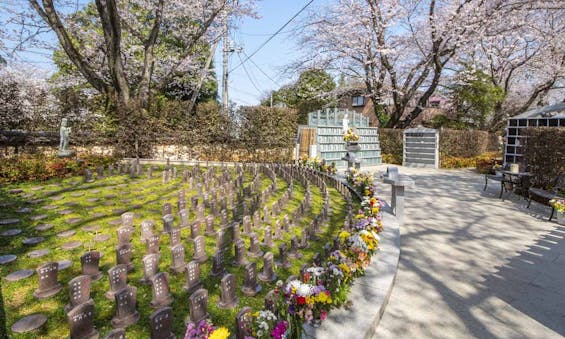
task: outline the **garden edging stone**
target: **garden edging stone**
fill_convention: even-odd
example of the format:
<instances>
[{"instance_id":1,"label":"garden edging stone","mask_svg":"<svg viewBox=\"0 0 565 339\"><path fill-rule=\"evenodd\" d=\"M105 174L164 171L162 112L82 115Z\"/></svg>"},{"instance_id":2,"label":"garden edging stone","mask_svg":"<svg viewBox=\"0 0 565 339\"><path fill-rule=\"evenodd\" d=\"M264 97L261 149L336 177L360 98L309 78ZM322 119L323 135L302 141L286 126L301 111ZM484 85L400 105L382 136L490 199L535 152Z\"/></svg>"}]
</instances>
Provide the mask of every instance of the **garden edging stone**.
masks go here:
<instances>
[{"instance_id":1,"label":"garden edging stone","mask_svg":"<svg viewBox=\"0 0 565 339\"><path fill-rule=\"evenodd\" d=\"M354 280L349 294L347 306L331 310L326 320L322 322L321 326L316 328L309 325L304 325L303 339L334 339L367 338L372 337L387 305L394 283L398 267L400 252L400 232L398 220L391 212L391 207L387 204L382 213L384 229L380 235L379 250L372 258L370 266L365 271L365 275Z\"/></svg>"}]
</instances>

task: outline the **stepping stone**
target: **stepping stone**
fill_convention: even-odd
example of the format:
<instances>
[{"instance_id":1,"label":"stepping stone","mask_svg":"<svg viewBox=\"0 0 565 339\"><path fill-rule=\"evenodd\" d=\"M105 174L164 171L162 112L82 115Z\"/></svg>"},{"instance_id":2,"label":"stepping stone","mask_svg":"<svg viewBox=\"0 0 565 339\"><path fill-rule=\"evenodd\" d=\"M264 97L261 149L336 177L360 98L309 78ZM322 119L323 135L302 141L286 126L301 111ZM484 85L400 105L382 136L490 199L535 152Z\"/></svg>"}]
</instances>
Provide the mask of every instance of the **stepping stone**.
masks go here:
<instances>
[{"instance_id":1,"label":"stepping stone","mask_svg":"<svg viewBox=\"0 0 565 339\"><path fill-rule=\"evenodd\" d=\"M95 232L101 229L100 225L86 225L87 226L83 226L81 229L86 232Z\"/></svg>"},{"instance_id":2,"label":"stepping stone","mask_svg":"<svg viewBox=\"0 0 565 339\"><path fill-rule=\"evenodd\" d=\"M80 197L84 195L86 193L82 192L74 192L76 193L72 193L71 196L74 197Z\"/></svg>"},{"instance_id":3,"label":"stepping stone","mask_svg":"<svg viewBox=\"0 0 565 339\"><path fill-rule=\"evenodd\" d=\"M12 206L16 203L12 202L0 202L0 207L7 207Z\"/></svg>"},{"instance_id":4,"label":"stepping stone","mask_svg":"<svg viewBox=\"0 0 565 339\"><path fill-rule=\"evenodd\" d=\"M12 254L9 254L5 255L1 255L0 258L0 265L5 265L10 263L16 260L17 258L17 256Z\"/></svg>"},{"instance_id":5,"label":"stepping stone","mask_svg":"<svg viewBox=\"0 0 565 339\"><path fill-rule=\"evenodd\" d=\"M116 185L116 187L126 187L129 185L127 184L124 183Z\"/></svg>"},{"instance_id":6,"label":"stepping stone","mask_svg":"<svg viewBox=\"0 0 565 339\"><path fill-rule=\"evenodd\" d=\"M34 186L36 187L31 187L32 192L33 191L37 191L42 190L45 188L42 186Z\"/></svg>"},{"instance_id":7,"label":"stepping stone","mask_svg":"<svg viewBox=\"0 0 565 339\"><path fill-rule=\"evenodd\" d=\"M61 232L57 233L57 237L64 238L70 237L76 234L76 230L68 230Z\"/></svg>"},{"instance_id":8,"label":"stepping stone","mask_svg":"<svg viewBox=\"0 0 565 339\"><path fill-rule=\"evenodd\" d=\"M45 324L47 320L47 316L43 314L32 314L34 315L27 316L19 320L11 326L11 331L18 333L25 333L30 332L36 330L40 328Z\"/></svg>"},{"instance_id":9,"label":"stepping stone","mask_svg":"<svg viewBox=\"0 0 565 339\"><path fill-rule=\"evenodd\" d=\"M96 202L100 200L99 198L87 198L86 201L89 202Z\"/></svg>"},{"instance_id":10,"label":"stepping stone","mask_svg":"<svg viewBox=\"0 0 565 339\"><path fill-rule=\"evenodd\" d=\"M138 209L142 208L142 205L140 204L134 204L136 205L132 205L131 208L134 209Z\"/></svg>"},{"instance_id":11,"label":"stepping stone","mask_svg":"<svg viewBox=\"0 0 565 339\"><path fill-rule=\"evenodd\" d=\"M11 218L7 219L0 219L0 225L5 225L16 224L20 222L20 219L14 218Z\"/></svg>"},{"instance_id":12,"label":"stepping stone","mask_svg":"<svg viewBox=\"0 0 565 339\"><path fill-rule=\"evenodd\" d=\"M47 214L41 214L39 215L38 215L30 217L30 218L32 221L36 221L41 220L47 218Z\"/></svg>"},{"instance_id":13,"label":"stepping stone","mask_svg":"<svg viewBox=\"0 0 565 339\"><path fill-rule=\"evenodd\" d=\"M82 218L71 218L66 220L66 223L71 225L76 224L82 221Z\"/></svg>"},{"instance_id":14,"label":"stepping stone","mask_svg":"<svg viewBox=\"0 0 565 339\"><path fill-rule=\"evenodd\" d=\"M96 206L88 206L84 207L85 210L89 210L89 211L94 209L98 207Z\"/></svg>"},{"instance_id":15,"label":"stepping stone","mask_svg":"<svg viewBox=\"0 0 565 339\"><path fill-rule=\"evenodd\" d=\"M34 194L33 193L23 193L25 194L21 194L21 197L28 199L26 198L30 198L34 197Z\"/></svg>"},{"instance_id":16,"label":"stepping stone","mask_svg":"<svg viewBox=\"0 0 565 339\"><path fill-rule=\"evenodd\" d=\"M112 209L112 214L115 215L121 215L126 212L127 212L127 209L114 209L113 211Z\"/></svg>"},{"instance_id":17,"label":"stepping stone","mask_svg":"<svg viewBox=\"0 0 565 339\"><path fill-rule=\"evenodd\" d=\"M124 199L119 201L124 204L128 204L132 202L132 199Z\"/></svg>"},{"instance_id":18,"label":"stepping stone","mask_svg":"<svg viewBox=\"0 0 565 339\"><path fill-rule=\"evenodd\" d=\"M38 199L37 199L26 201L27 205L28 204L36 205L41 203L45 200L40 198Z\"/></svg>"},{"instance_id":19,"label":"stepping stone","mask_svg":"<svg viewBox=\"0 0 565 339\"><path fill-rule=\"evenodd\" d=\"M101 191L97 189L93 189L95 190L90 190L89 193L96 194L100 193Z\"/></svg>"},{"instance_id":20,"label":"stepping stone","mask_svg":"<svg viewBox=\"0 0 565 339\"><path fill-rule=\"evenodd\" d=\"M49 249L39 249L41 250L37 250L27 253L28 257L33 258L38 258L46 255L50 253Z\"/></svg>"},{"instance_id":21,"label":"stepping stone","mask_svg":"<svg viewBox=\"0 0 565 339\"><path fill-rule=\"evenodd\" d=\"M53 228L53 225L51 224L41 224L37 226L36 225L35 230L40 231L45 231Z\"/></svg>"},{"instance_id":22,"label":"stepping stone","mask_svg":"<svg viewBox=\"0 0 565 339\"><path fill-rule=\"evenodd\" d=\"M53 210L58 208L60 206L54 205L48 205L41 207L46 210Z\"/></svg>"},{"instance_id":23,"label":"stepping stone","mask_svg":"<svg viewBox=\"0 0 565 339\"><path fill-rule=\"evenodd\" d=\"M98 218L105 217L106 215L106 214L102 212L98 212L96 213L95 213L91 216L94 218Z\"/></svg>"},{"instance_id":24,"label":"stepping stone","mask_svg":"<svg viewBox=\"0 0 565 339\"><path fill-rule=\"evenodd\" d=\"M23 231L20 229L9 229L0 233L0 236L5 237L15 236L20 234Z\"/></svg>"},{"instance_id":25,"label":"stepping stone","mask_svg":"<svg viewBox=\"0 0 565 339\"><path fill-rule=\"evenodd\" d=\"M64 250L73 250L83 245L81 241L72 241L70 242L65 243L60 247Z\"/></svg>"},{"instance_id":26,"label":"stepping stone","mask_svg":"<svg viewBox=\"0 0 565 339\"><path fill-rule=\"evenodd\" d=\"M111 194L109 195L105 195L104 198L107 199L115 199L116 197L116 195Z\"/></svg>"},{"instance_id":27,"label":"stepping stone","mask_svg":"<svg viewBox=\"0 0 565 339\"><path fill-rule=\"evenodd\" d=\"M72 266L73 262L69 260L61 260L63 261L58 261L58 270L61 271L66 269Z\"/></svg>"},{"instance_id":28,"label":"stepping stone","mask_svg":"<svg viewBox=\"0 0 565 339\"><path fill-rule=\"evenodd\" d=\"M69 182L69 185L74 186L76 186L80 184L82 182L78 181L73 181Z\"/></svg>"},{"instance_id":29,"label":"stepping stone","mask_svg":"<svg viewBox=\"0 0 565 339\"><path fill-rule=\"evenodd\" d=\"M22 270L19 270L11 273L6 276L5 279L10 282L13 282L21 280L29 277L33 275L35 271L33 270L26 269Z\"/></svg>"},{"instance_id":30,"label":"stepping stone","mask_svg":"<svg viewBox=\"0 0 565 339\"><path fill-rule=\"evenodd\" d=\"M72 207L73 207L81 205L77 202L72 201L64 203L65 206Z\"/></svg>"},{"instance_id":31,"label":"stepping stone","mask_svg":"<svg viewBox=\"0 0 565 339\"><path fill-rule=\"evenodd\" d=\"M50 197L50 199L56 201L61 200L65 197L61 195L56 195L58 196L54 196Z\"/></svg>"},{"instance_id":32,"label":"stepping stone","mask_svg":"<svg viewBox=\"0 0 565 339\"><path fill-rule=\"evenodd\" d=\"M24 208L19 208L14 212L19 213L20 213L24 214L29 213L33 211L31 208L27 207L22 207Z\"/></svg>"},{"instance_id":33,"label":"stepping stone","mask_svg":"<svg viewBox=\"0 0 565 339\"><path fill-rule=\"evenodd\" d=\"M58 212L58 214L62 215L66 215L71 214L75 211L68 209L64 209L66 210L62 210Z\"/></svg>"},{"instance_id":34,"label":"stepping stone","mask_svg":"<svg viewBox=\"0 0 565 339\"><path fill-rule=\"evenodd\" d=\"M116 226L121 224L122 223L121 219L114 219L110 221L107 223L113 226Z\"/></svg>"},{"instance_id":35,"label":"stepping stone","mask_svg":"<svg viewBox=\"0 0 565 339\"><path fill-rule=\"evenodd\" d=\"M27 246L33 246L42 242L45 240L44 237L31 237L23 240L22 243L23 244Z\"/></svg>"},{"instance_id":36,"label":"stepping stone","mask_svg":"<svg viewBox=\"0 0 565 339\"><path fill-rule=\"evenodd\" d=\"M114 201L105 201L107 202L103 202L102 205L107 206L112 206L116 204Z\"/></svg>"},{"instance_id":37,"label":"stepping stone","mask_svg":"<svg viewBox=\"0 0 565 339\"><path fill-rule=\"evenodd\" d=\"M97 234L93 239L94 241L99 242L104 242L110 239L111 237L110 235L106 234Z\"/></svg>"},{"instance_id":38,"label":"stepping stone","mask_svg":"<svg viewBox=\"0 0 565 339\"><path fill-rule=\"evenodd\" d=\"M21 189L10 189L8 192L11 194L16 194L21 193L24 191Z\"/></svg>"}]
</instances>

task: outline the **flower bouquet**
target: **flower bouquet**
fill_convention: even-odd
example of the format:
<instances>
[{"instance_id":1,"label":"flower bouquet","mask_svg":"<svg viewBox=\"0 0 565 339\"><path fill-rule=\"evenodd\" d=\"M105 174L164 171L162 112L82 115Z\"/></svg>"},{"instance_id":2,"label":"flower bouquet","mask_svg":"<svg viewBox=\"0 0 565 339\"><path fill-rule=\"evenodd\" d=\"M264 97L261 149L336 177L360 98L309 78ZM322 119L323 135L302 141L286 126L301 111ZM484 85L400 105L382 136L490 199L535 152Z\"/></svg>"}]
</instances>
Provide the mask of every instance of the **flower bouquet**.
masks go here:
<instances>
[{"instance_id":1,"label":"flower bouquet","mask_svg":"<svg viewBox=\"0 0 565 339\"><path fill-rule=\"evenodd\" d=\"M349 128L345 134L344 132L343 139L344 141L350 143L354 143L359 141L359 135L356 134L352 128Z\"/></svg>"},{"instance_id":2,"label":"flower bouquet","mask_svg":"<svg viewBox=\"0 0 565 339\"><path fill-rule=\"evenodd\" d=\"M225 339L229 338L230 333L228 329L224 327L215 328L210 320L204 319L197 323L188 323L184 339Z\"/></svg>"}]
</instances>

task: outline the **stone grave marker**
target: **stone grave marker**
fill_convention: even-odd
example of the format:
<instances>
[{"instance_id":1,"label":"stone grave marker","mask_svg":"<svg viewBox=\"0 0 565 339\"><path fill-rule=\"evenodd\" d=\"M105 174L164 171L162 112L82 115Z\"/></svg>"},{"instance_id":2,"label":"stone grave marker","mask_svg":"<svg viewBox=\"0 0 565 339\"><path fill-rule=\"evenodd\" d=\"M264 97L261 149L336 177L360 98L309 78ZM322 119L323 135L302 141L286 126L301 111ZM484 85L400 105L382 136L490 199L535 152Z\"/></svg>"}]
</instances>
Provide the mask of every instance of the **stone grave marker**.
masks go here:
<instances>
[{"instance_id":1,"label":"stone grave marker","mask_svg":"<svg viewBox=\"0 0 565 339\"><path fill-rule=\"evenodd\" d=\"M249 250L248 255L249 256L253 258L261 257L263 255L263 251L260 248L259 244L258 235L255 233L251 233L250 236L250 246Z\"/></svg>"},{"instance_id":2,"label":"stone grave marker","mask_svg":"<svg viewBox=\"0 0 565 339\"><path fill-rule=\"evenodd\" d=\"M152 166L149 166L147 172L147 177L148 179L152 179L153 177L153 170Z\"/></svg>"},{"instance_id":3,"label":"stone grave marker","mask_svg":"<svg viewBox=\"0 0 565 339\"><path fill-rule=\"evenodd\" d=\"M277 265L288 269L289 268L291 267L291 264L288 259L288 250L287 246L284 242L283 244L279 245L279 255L277 263Z\"/></svg>"},{"instance_id":4,"label":"stone grave marker","mask_svg":"<svg viewBox=\"0 0 565 339\"><path fill-rule=\"evenodd\" d=\"M240 224L237 222L233 222L229 227L230 230L231 228L231 242L235 242L240 239Z\"/></svg>"},{"instance_id":5,"label":"stone grave marker","mask_svg":"<svg viewBox=\"0 0 565 339\"><path fill-rule=\"evenodd\" d=\"M127 265L120 264L113 267L108 270L108 274L110 289L105 295L107 299L114 300L114 295L119 291L127 286Z\"/></svg>"},{"instance_id":6,"label":"stone grave marker","mask_svg":"<svg viewBox=\"0 0 565 339\"><path fill-rule=\"evenodd\" d=\"M133 228L134 226L133 222L134 220L134 213L132 212L126 212L122 214L121 215L121 219L123 228L124 227Z\"/></svg>"},{"instance_id":7,"label":"stone grave marker","mask_svg":"<svg viewBox=\"0 0 565 339\"><path fill-rule=\"evenodd\" d=\"M209 314L207 310L208 294L207 290L201 288L195 292L190 295L189 300L189 316L186 321L187 323L191 322L196 324L201 321L209 317Z\"/></svg>"},{"instance_id":8,"label":"stone grave marker","mask_svg":"<svg viewBox=\"0 0 565 339\"><path fill-rule=\"evenodd\" d=\"M271 226L266 226L264 232L264 238L263 245L268 247L271 248L274 246L272 234L271 230Z\"/></svg>"},{"instance_id":9,"label":"stone grave marker","mask_svg":"<svg viewBox=\"0 0 565 339\"><path fill-rule=\"evenodd\" d=\"M145 240L146 248L146 254L159 254L160 252L160 239L158 235L153 235Z\"/></svg>"},{"instance_id":10,"label":"stone grave marker","mask_svg":"<svg viewBox=\"0 0 565 339\"><path fill-rule=\"evenodd\" d=\"M92 176L92 173L90 169L86 169L85 171L85 175L84 180L87 184L88 183L94 182L94 180Z\"/></svg>"},{"instance_id":11,"label":"stone grave marker","mask_svg":"<svg viewBox=\"0 0 565 339\"><path fill-rule=\"evenodd\" d=\"M69 324L70 330L70 339L94 339L99 337L99 334L93 324L94 318L94 303L83 303L75 307L67 313L67 319Z\"/></svg>"},{"instance_id":12,"label":"stone grave marker","mask_svg":"<svg viewBox=\"0 0 565 339\"><path fill-rule=\"evenodd\" d=\"M185 262L185 251L184 246L180 243L170 248L172 249L171 250L172 264L170 268L174 273L181 273L184 271L186 263Z\"/></svg>"},{"instance_id":13,"label":"stone grave marker","mask_svg":"<svg viewBox=\"0 0 565 339\"><path fill-rule=\"evenodd\" d=\"M58 273L58 263L54 262L49 262L40 266L36 269L38 277L38 287L33 294L35 298L40 299L44 299L55 295L60 292L62 288L61 284L57 281Z\"/></svg>"},{"instance_id":14,"label":"stone grave marker","mask_svg":"<svg viewBox=\"0 0 565 339\"><path fill-rule=\"evenodd\" d=\"M153 236L154 227L154 223L152 221L148 220L143 220L145 221L142 221L140 226L141 232L141 241L145 241L146 240L150 237Z\"/></svg>"},{"instance_id":15,"label":"stone grave marker","mask_svg":"<svg viewBox=\"0 0 565 339\"><path fill-rule=\"evenodd\" d=\"M253 322L252 311L253 311L251 307L246 306L237 313L236 318L236 332L235 339L243 339L253 337L253 333L252 326Z\"/></svg>"},{"instance_id":16,"label":"stone grave marker","mask_svg":"<svg viewBox=\"0 0 565 339\"><path fill-rule=\"evenodd\" d=\"M206 217L205 222L206 222L206 226L205 235L208 236L215 235L216 233L215 229L214 228L214 217L210 215Z\"/></svg>"},{"instance_id":17,"label":"stone grave marker","mask_svg":"<svg viewBox=\"0 0 565 339\"><path fill-rule=\"evenodd\" d=\"M98 166L97 169L97 178L100 179L104 178L104 167L102 166Z\"/></svg>"},{"instance_id":18,"label":"stone grave marker","mask_svg":"<svg viewBox=\"0 0 565 339\"><path fill-rule=\"evenodd\" d=\"M202 287L202 283L200 279L200 264L196 260L190 261L185 267L186 281L182 289L190 294Z\"/></svg>"},{"instance_id":19,"label":"stone grave marker","mask_svg":"<svg viewBox=\"0 0 565 339\"><path fill-rule=\"evenodd\" d=\"M120 227L116 230L117 234L118 244L119 245L129 244L131 242L131 238L132 228L123 226L121 227Z\"/></svg>"},{"instance_id":20,"label":"stone grave marker","mask_svg":"<svg viewBox=\"0 0 565 339\"><path fill-rule=\"evenodd\" d=\"M264 261L263 270L258 276L261 281L267 282L271 282L277 280L277 276L274 271L274 264L273 255L271 252L267 252L263 257L263 263Z\"/></svg>"},{"instance_id":21,"label":"stone grave marker","mask_svg":"<svg viewBox=\"0 0 565 339\"><path fill-rule=\"evenodd\" d=\"M169 245L171 248L181 243L181 232L180 228L172 228L169 234L169 237L170 241Z\"/></svg>"},{"instance_id":22,"label":"stone grave marker","mask_svg":"<svg viewBox=\"0 0 565 339\"><path fill-rule=\"evenodd\" d=\"M160 272L151 277L152 295L152 300L150 303L151 307L156 308L160 308L172 305L173 299L169 289L169 283L168 274L165 272Z\"/></svg>"},{"instance_id":23,"label":"stone grave marker","mask_svg":"<svg viewBox=\"0 0 565 339\"><path fill-rule=\"evenodd\" d=\"M308 248L309 244L308 240L309 236L307 230L308 229L303 229L301 233L301 240L299 244L298 248L303 249Z\"/></svg>"},{"instance_id":24,"label":"stone grave marker","mask_svg":"<svg viewBox=\"0 0 565 339\"><path fill-rule=\"evenodd\" d=\"M261 228L262 225L259 211L255 211L253 214L253 218L254 228L257 229Z\"/></svg>"},{"instance_id":25,"label":"stone grave marker","mask_svg":"<svg viewBox=\"0 0 565 339\"><path fill-rule=\"evenodd\" d=\"M163 217L167 215L172 215L172 205L169 203L164 203L162 207L162 215Z\"/></svg>"},{"instance_id":26,"label":"stone grave marker","mask_svg":"<svg viewBox=\"0 0 565 339\"><path fill-rule=\"evenodd\" d=\"M151 339L173 339L176 337L172 331L173 315L173 309L170 307L165 307L160 309L156 310L150 315L149 320L150 318Z\"/></svg>"},{"instance_id":27,"label":"stone grave marker","mask_svg":"<svg viewBox=\"0 0 565 339\"><path fill-rule=\"evenodd\" d=\"M215 254L212 257L212 269L210 274L212 277L216 277L223 276L226 272L224 260L225 258L224 252L220 250L217 250Z\"/></svg>"},{"instance_id":28,"label":"stone grave marker","mask_svg":"<svg viewBox=\"0 0 565 339\"><path fill-rule=\"evenodd\" d=\"M197 220L191 224L190 225L190 233L191 239L195 239L197 236L201 235L201 232L202 224L200 220Z\"/></svg>"},{"instance_id":29,"label":"stone grave marker","mask_svg":"<svg viewBox=\"0 0 565 339\"><path fill-rule=\"evenodd\" d=\"M192 210L196 210L198 206L199 199L198 196L192 196L191 199L191 206Z\"/></svg>"},{"instance_id":30,"label":"stone grave marker","mask_svg":"<svg viewBox=\"0 0 565 339\"><path fill-rule=\"evenodd\" d=\"M282 239L282 232L281 225L279 220L276 220L274 228L274 233L273 238L278 240Z\"/></svg>"},{"instance_id":31,"label":"stone grave marker","mask_svg":"<svg viewBox=\"0 0 565 339\"><path fill-rule=\"evenodd\" d=\"M115 294L116 311L116 315L112 318L111 323L113 327L118 328L125 328L135 323L139 320L140 316L136 308L137 288L132 286L127 286Z\"/></svg>"},{"instance_id":32,"label":"stone grave marker","mask_svg":"<svg viewBox=\"0 0 565 339\"><path fill-rule=\"evenodd\" d=\"M193 242L194 246L194 250L193 259L200 263L204 263L207 259L208 258L205 250L205 237L203 236L199 236L195 238Z\"/></svg>"},{"instance_id":33,"label":"stone grave marker","mask_svg":"<svg viewBox=\"0 0 565 339\"><path fill-rule=\"evenodd\" d=\"M89 276L85 275L81 275L74 278L68 283L69 287L70 303L65 305L64 309L67 313L74 308L81 304L87 303L94 304L94 302L90 296L90 292L91 280Z\"/></svg>"},{"instance_id":34,"label":"stone grave marker","mask_svg":"<svg viewBox=\"0 0 565 339\"><path fill-rule=\"evenodd\" d=\"M168 214L162 217L163 223L163 233L169 233L172 229L174 227L173 222L174 224L174 217L172 214Z\"/></svg>"},{"instance_id":35,"label":"stone grave marker","mask_svg":"<svg viewBox=\"0 0 565 339\"><path fill-rule=\"evenodd\" d=\"M126 265L127 269L128 272L133 271L134 267L134 266L131 260L132 254L131 244L122 244L124 245L120 245L116 246L116 261L118 265L122 264Z\"/></svg>"},{"instance_id":36,"label":"stone grave marker","mask_svg":"<svg viewBox=\"0 0 565 339\"><path fill-rule=\"evenodd\" d=\"M81 264L82 274L89 276L92 281L98 281L102 276L102 272L100 272L99 268L100 252L96 251L90 251L81 256Z\"/></svg>"},{"instance_id":37,"label":"stone grave marker","mask_svg":"<svg viewBox=\"0 0 565 339\"><path fill-rule=\"evenodd\" d=\"M271 220L271 216L270 213L269 208L265 206L263 209L263 222L267 224L270 224Z\"/></svg>"},{"instance_id":38,"label":"stone grave marker","mask_svg":"<svg viewBox=\"0 0 565 339\"><path fill-rule=\"evenodd\" d=\"M167 170L166 170L162 172L162 183L164 184L168 184L169 182L169 175Z\"/></svg>"},{"instance_id":39,"label":"stone grave marker","mask_svg":"<svg viewBox=\"0 0 565 339\"><path fill-rule=\"evenodd\" d=\"M143 284L151 284L151 278L160 271L158 266L160 255L158 254L149 254L144 256L142 260L143 264L143 272L144 274L140 281Z\"/></svg>"},{"instance_id":40,"label":"stone grave marker","mask_svg":"<svg viewBox=\"0 0 565 339\"><path fill-rule=\"evenodd\" d=\"M189 210L183 207L181 210L180 208L178 214L180 218L180 227L183 228L187 227L190 225L189 216Z\"/></svg>"},{"instance_id":41,"label":"stone grave marker","mask_svg":"<svg viewBox=\"0 0 565 339\"><path fill-rule=\"evenodd\" d=\"M288 256L289 258L294 259L298 259L302 258L302 254L298 251L299 247L299 245L297 237L293 235L291 239L290 246L290 250Z\"/></svg>"},{"instance_id":42,"label":"stone grave marker","mask_svg":"<svg viewBox=\"0 0 565 339\"><path fill-rule=\"evenodd\" d=\"M255 262L251 262L245 266L245 270L244 283L241 289L245 296L254 296L262 290L262 286L257 282L257 266Z\"/></svg>"},{"instance_id":43,"label":"stone grave marker","mask_svg":"<svg viewBox=\"0 0 565 339\"><path fill-rule=\"evenodd\" d=\"M245 215L242 220L243 226L243 233L244 235L248 235L252 232L251 229L251 218L249 215Z\"/></svg>"},{"instance_id":44,"label":"stone grave marker","mask_svg":"<svg viewBox=\"0 0 565 339\"><path fill-rule=\"evenodd\" d=\"M227 225L228 223L228 216L227 211L226 209L222 209L220 213L221 225Z\"/></svg>"},{"instance_id":45,"label":"stone grave marker","mask_svg":"<svg viewBox=\"0 0 565 339\"><path fill-rule=\"evenodd\" d=\"M236 295L236 285L235 276L232 274L227 274L221 279L220 290L220 299L217 303L217 307L224 309L230 309L236 307L239 301Z\"/></svg>"},{"instance_id":46,"label":"stone grave marker","mask_svg":"<svg viewBox=\"0 0 565 339\"><path fill-rule=\"evenodd\" d=\"M232 263L232 265L237 267L246 265L248 262L246 257L247 251L244 241L241 239L239 239L235 241L234 248L234 259Z\"/></svg>"},{"instance_id":47,"label":"stone grave marker","mask_svg":"<svg viewBox=\"0 0 565 339\"><path fill-rule=\"evenodd\" d=\"M220 251L224 251L228 246L228 242L226 238L226 233L227 233L225 228L222 228L217 231L216 232L216 250Z\"/></svg>"}]
</instances>

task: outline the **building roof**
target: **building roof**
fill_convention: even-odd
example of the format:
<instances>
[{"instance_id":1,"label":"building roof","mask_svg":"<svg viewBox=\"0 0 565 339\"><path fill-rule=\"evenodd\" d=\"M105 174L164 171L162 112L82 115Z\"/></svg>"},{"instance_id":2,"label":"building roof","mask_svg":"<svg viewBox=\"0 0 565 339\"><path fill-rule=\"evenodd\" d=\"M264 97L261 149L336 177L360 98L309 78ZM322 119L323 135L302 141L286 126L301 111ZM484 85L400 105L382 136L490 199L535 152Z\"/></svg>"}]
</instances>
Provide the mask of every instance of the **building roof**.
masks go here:
<instances>
[{"instance_id":1,"label":"building roof","mask_svg":"<svg viewBox=\"0 0 565 339\"><path fill-rule=\"evenodd\" d=\"M516 116L509 118L512 119L537 118L565 118L565 102L556 104L545 106L533 109L525 112Z\"/></svg>"}]
</instances>

